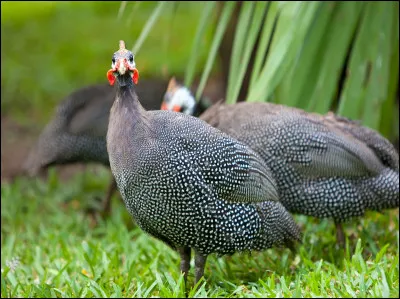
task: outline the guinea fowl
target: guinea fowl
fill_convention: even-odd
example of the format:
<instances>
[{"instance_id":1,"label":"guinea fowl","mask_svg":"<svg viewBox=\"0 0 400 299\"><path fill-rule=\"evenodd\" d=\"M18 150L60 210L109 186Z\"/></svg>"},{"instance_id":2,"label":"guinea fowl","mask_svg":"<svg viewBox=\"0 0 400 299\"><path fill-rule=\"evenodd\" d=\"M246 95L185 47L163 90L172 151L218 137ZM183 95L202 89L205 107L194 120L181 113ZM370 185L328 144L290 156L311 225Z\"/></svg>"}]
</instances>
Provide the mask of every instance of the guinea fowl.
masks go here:
<instances>
[{"instance_id":1,"label":"guinea fowl","mask_svg":"<svg viewBox=\"0 0 400 299\"><path fill-rule=\"evenodd\" d=\"M279 202L274 180L261 158L248 147L209 125L197 118L185 114L168 111L147 111L141 106L133 84L138 81L138 72L135 66L133 54L125 48L124 42L120 40L120 48L112 57L112 68L106 74L111 85L116 84L117 93L115 101L111 109L107 137L107 145L111 169L122 197L128 210L136 222L145 232L162 241L180 253L181 259L180 268L186 280L190 265L191 248L195 253L195 278L196 284L203 275L207 256L213 253L221 255L250 250L261 250L277 245L290 245L300 240L300 232L292 217Z\"/></svg>"},{"instance_id":2,"label":"guinea fowl","mask_svg":"<svg viewBox=\"0 0 400 299\"><path fill-rule=\"evenodd\" d=\"M399 157L393 145L377 132L354 121L330 113L323 115L308 113L300 109L269 103L255 103L243 102L228 106L220 102L213 105L200 116L201 119L249 146L262 157L271 170L276 181L282 204L291 212L323 218L332 217L336 224L336 234L338 243L343 246L346 241L341 223L352 217L364 215L365 210L381 210L399 207ZM179 99L184 103L186 99Z\"/></svg>"},{"instance_id":3,"label":"guinea fowl","mask_svg":"<svg viewBox=\"0 0 400 299\"><path fill-rule=\"evenodd\" d=\"M161 106L161 110L168 110L182 113L187 114L194 116L198 116L211 106L210 100L203 96L197 103L192 95L190 90L180 83L178 83L174 76L169 81L167 90L165 93Z\"/></svg>"},{"instance_id":4,"label":"guinea fowl","mask_svg":"<svg viewBox=\"0 0 400 299\"><path fill-rule=\"evenodd\" d=\"M35 176L49 167L55 165L69 164L79 162L85 163L92 162L99 163L109 167L109 162L106 144L106 137L108 124L109 112L114 101L116 92L115 89L106 84L97 84L88 86L77 90L69 95L59 104L51 121L46 126L40 135L36 143L29 153L23 165L23 171L31 176ZM164 80L152 79L143 80L136 90L143 100L143 105L148 109L159 109L162 97L169 81ZM103 214L109 214L111 210L111 197L117 188L113 177L103 203Z\"/></svg>"}]
</instances>

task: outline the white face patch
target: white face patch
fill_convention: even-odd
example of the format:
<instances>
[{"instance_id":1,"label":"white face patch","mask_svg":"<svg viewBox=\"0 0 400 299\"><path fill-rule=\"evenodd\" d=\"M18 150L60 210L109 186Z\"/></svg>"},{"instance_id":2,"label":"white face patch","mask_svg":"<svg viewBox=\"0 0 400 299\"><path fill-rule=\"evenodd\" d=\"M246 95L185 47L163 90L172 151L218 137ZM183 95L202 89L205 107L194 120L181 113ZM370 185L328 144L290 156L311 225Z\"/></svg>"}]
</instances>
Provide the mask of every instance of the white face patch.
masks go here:
<instances>
[{"instance_id":1,"label":"white face patch","mask_svg":"<svg viewBox=\"0 0 400 299\"><path fill-rule=\"evenodd\" d=\"M168 104L168 110L172 110L175 105L182 107L182 113L192 115L194 111L196 103L196 101L192 95L191 94L190 90L183 86L178 89L175 92L172 96Z\"/></svg>"},{"instance_id":2,"label":"white face patch","mask_svg":"<svg viewBox=\"0 0 400 299\"><path fill-rule=\"evenodd\" d=\"M136 66L134 59L131 63L128 59L128 63L131 68L135 68Z\"/></svg>"}]
</instances>

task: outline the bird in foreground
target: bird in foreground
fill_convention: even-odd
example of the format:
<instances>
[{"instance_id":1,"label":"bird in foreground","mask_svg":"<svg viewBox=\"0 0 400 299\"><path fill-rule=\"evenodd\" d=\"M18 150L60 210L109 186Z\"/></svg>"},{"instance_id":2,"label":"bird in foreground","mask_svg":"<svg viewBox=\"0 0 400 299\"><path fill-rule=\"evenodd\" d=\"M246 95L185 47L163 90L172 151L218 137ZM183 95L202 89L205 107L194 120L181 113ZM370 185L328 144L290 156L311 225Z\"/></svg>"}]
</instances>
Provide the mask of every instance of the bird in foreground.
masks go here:
<instances>
[{"instance_id":1,"label":"bird in foreground","mask_svg":"<svg viewBox=\"0 0 400 299\"><path fill-rule=\"evenodd\" d=\"M221 255L254 250L262 250L274 246L292 246L296 241L300 241L300 231L293 219L279 201L276 184L268 168L259 156L248 147L197 118L181 113L166 111L146 111L140 103L134 85L138 80L138 74L132 52L126 50L124 42L120 40L120 49L113 54L111 68L106 74L111 85L115 84L117 92L114 104L111 109L107 137L107 146L111 169L127 209L142 230L167 244L180 253L181 260L180 267L186 281L190 265L191 249L195 252L195 284L203 275L207 256L213 253Z\"/></svg>"},{"instance_id":2,"label":"bird in foreground","mask_svg":"<svg viewBox=\"0 0 400 299\"><path fill-rule=\"evenodd\" d=\"M106 137L110 110L115 98L115 89L106 84L97 84L78 89L70 94L58 105L51 121L47 124L29 153L23 165L23 171L30 176L36 176L54 165L62 165L80 162L85 163L93 162L109 167L109 162L106 144ZM148 109L159 109L162 98L168 83L164 80L148 79L142 81L136 90L143 100L143 105ZM114 178L112 178L106 195L103 201L102 215L109 215L111 211L111 199L116 190L116 184Z\"/></svg>"},{"instance_id":3,"label":"bird in foreground","mask_svg":"<svg viewBox=\"0 0 400 299\"><path fill-rule=\"evenodd\" d=\"M300 109L269 103L245 102L229 105L218 102L205 111L199 118L249 146L262 157L274 176L282 203L289 212L323 218L333 218L336 225L336 236L338 244L344 247L345 237L341 223L353 217L364 215L366 210L380 211L399 207L399 156L393 145L377 132L354 121L329 113L325 115L306 112ZM179 103L193 102L193 96L185 98L179 98ZM175 103L174 95L170 94L170 102Z\"/></svg>"}]
</instances>

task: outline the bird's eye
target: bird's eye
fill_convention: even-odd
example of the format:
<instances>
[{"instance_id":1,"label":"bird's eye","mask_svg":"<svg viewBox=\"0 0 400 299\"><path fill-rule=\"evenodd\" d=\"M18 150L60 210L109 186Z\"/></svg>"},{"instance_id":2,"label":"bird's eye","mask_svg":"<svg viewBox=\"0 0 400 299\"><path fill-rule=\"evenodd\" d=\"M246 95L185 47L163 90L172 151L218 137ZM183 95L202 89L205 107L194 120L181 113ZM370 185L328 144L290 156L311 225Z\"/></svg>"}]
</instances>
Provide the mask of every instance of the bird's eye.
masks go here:
<instances>
[{"instance_id":1,"label":"bird's eye","mask_svg":"<svg viewBox=\"0 0 400 299\"><path fill-rule=\"evenodd\" d=\"M115 57L112 57L112 62L114 65L115 61Z\"/></svg>"},{"instance_id":2,"label":"bird's eye","mask_svg":"<svg viewBox=\"0 0 400 299\"><path fill-rule=\"evenodd\" d=\"M132 64L133 60L133 56L132 53L129 57L129 60Z\"/></svg>"}]
</instances>

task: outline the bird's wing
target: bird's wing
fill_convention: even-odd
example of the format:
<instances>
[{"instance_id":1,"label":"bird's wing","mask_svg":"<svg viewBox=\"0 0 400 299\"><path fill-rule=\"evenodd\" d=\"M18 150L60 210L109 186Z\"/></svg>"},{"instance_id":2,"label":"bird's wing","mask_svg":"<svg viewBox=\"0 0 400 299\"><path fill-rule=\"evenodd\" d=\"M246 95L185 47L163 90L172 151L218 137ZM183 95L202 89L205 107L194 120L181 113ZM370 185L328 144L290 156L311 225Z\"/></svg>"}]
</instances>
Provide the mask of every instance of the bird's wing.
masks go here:
<instances>
[{"instance_id":1,"label":"bird's wing","mask_svg":"<svg viewBox=\"0 0 400 299\"><path fill-rule=\"evenodd\" d=\"M232 163L230 167L229 164L223 163L226 173L221 182L217 180L218 184L216 186L223 198L239 202L259 202L269 200L279 201L279 197L275 180L272 173L261 158L247 146L229 138L229 141L225 141L224 153L227 158L232 158ZM236 187L231 190L226 187L233 181L237 181Z\"/></svg>"},{"instance_id":2,"label":"bird's wing","mask_svg":"<svg viewBox=\"0 0 400 299\"><path fill-rule=\"evenodd\" d=\"M279 200L276 183L271 172L262 159L253 151L247 146L232 138L202 121L195 118L191 118L194 122L198 122L202 130L196 135L196 130L197 126L191 127L187 133L182 134L173 142L179 142L187 156L193 157L192 161L196 161L196 166L202 174L207 184L218 193L221 198L235 202L260 202L270 200ZM206 150L201 150L205 144L209 148Z\"/></svg>"},{"instance_id":3,"label":"bird's wing","mask_svg":"<svg viewBox=\"0 0 400 299\"><path fill-rule=\"evenodd\" d=\"M374 130L367 127L361 125L359 122L335 115L333 113L329 113L323 116L324 117L324 121L328 126L332 126L350 135L364 143L370 148L372 149L382 162L385 165L389 167L394 170L399 171L399 157L398 153L393 145L384 137Z\"/></svg>"},{"instance_id":4,"label":"bird's wing","mask_svg":"<svg viewBox=\"0 0 400 299\"><path fill-rule=\"evenodd\" d=\"M80 105L75 105L75 109L71 110L68 119L68 132L72 134L81 135L87 135L101 137L105 137L107 132L109 113L115 97L115 91L107 86L107 89L101 90L95 90L91 93L87 93L79 96L83 99L79 101L74 101Z\"/></svg>"},{"instance_id":5,"label":"bird's wing","mask_svg":"<svg viewBox=\"0 0 400 299\"><path fill-rule=\"evenodd\" d=\"M294 114L289 116L276 116L276 122L269 127L276 129L271 131L267 134L279 136L279 139L275 139L277 144L277 155L284 156L285 160L296 168L299 172L309 176L314 176L318 177L325 176L358 177L378 174L383 170L384 166L372 150L364 143L348 134L334 128L329 128L319 121L314 120L312 117L304 117Z\"/></svg>"}]
</instances>

